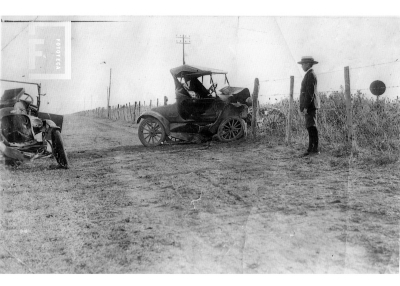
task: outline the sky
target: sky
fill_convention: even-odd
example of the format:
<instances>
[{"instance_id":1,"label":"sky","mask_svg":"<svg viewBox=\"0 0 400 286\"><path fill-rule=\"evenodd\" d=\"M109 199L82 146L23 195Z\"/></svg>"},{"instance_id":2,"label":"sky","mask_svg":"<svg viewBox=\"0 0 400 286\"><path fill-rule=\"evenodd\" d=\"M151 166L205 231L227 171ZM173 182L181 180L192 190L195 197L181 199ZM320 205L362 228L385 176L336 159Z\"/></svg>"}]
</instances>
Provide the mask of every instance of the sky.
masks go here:
<instances>
[{"instance_id":1,"label":"sky","mask_svg":"<svg viewBox=\"0 0 400 286\"><path fill-rule=\"evenodd\" d=\"M295 77L294 98L298 97L301 81L304 74L298 62L302 56L313 56L319 63L313 67L318 77L318 90L330 92L341 88L344 84L344 67L349 66L352 93L359 89L370 97L369 86L373 80L382 80L388 88L382 97L394 99L399 95L400 71L400 18L382 17L271 17L203 16L135 16L129 17L63 16L34 16L8 17L2 16L2 20L49 21L115 21L111 22L71 22L71 79L48 79L34 80L29 78L32 71L29 67L29 26L27 22L1 22L1 79L41 82L45 95L42 99L41 111L60 114L67 114L98 107L106 107L110 72L112 68L111 95L110 105L142 102L156 104L157 98L161 104L165 95L172 104L175 100L173 80L169 70L182 64L182 45L176 43L177 35L190 35L190 44L185 45L185 62L189 64L226 70L231 86L248 87L252 93L255 77L260 80L260 103L272 103L289 96L290 75ZM2 83L2 89L11 88L9 84Z\"/></svg>"}]
</instances>

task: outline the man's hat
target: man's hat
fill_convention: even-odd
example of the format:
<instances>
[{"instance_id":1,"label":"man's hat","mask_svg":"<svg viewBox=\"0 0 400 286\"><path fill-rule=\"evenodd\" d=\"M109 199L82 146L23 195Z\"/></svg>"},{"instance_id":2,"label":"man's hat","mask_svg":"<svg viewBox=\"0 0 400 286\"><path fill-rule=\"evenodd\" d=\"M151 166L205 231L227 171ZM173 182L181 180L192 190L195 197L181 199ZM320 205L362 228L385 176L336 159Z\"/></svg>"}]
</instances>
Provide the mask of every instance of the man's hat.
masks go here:
<instances>
[{"instance_id":1,"label":"man's hat","mask_svg":"<svg viewBox=\"0 0 400 286\"><path fill-rule=\"evenodd\" d=\"M318 64L318 62L316 61L314 61L313 57L309 56L305 56L303 57L302 57L300 62L297 63L300 64L307 63Z\"/></svg>"}]
</instances>

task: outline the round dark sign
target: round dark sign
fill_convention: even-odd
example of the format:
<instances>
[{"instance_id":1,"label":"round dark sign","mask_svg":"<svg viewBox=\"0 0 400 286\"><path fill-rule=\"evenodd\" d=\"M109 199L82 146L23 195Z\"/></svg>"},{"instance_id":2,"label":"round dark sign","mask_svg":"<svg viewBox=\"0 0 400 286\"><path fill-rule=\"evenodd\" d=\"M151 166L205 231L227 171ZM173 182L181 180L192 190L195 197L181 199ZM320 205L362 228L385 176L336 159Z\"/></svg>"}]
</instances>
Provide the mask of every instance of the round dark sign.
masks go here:
<instances>
[{"instance_id":1,"label":"round dark sign","mask_svg":"<svg viewBox=\"0 0 400 286\"><path fill-rule=\"evenodd\" d=\"M373 95L379 96L383 94L385 92L386 88L385 84L381 81L377 80L373 82L372 82L370 86L370 90Z\"/></svg>"}]
</instances>

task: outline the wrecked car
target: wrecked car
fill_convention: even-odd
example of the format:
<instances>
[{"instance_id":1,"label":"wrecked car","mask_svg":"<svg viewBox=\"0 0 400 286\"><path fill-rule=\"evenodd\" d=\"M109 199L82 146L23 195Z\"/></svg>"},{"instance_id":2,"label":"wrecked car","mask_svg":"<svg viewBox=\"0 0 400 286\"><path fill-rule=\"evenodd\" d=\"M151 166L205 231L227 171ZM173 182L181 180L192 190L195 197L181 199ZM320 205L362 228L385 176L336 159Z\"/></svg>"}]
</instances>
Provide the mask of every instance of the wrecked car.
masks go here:
<instances>
[{"instance_id":1,"label":"wrecked car","mask_svg":"<svg viewBox=\"0 0 400 286\"><path fill-rule=\"evenodd\" d=\"M4 158L5 164L18 164L25 161L54 156L59 166L63 168L68 168L68 160L61 134L63 119L62 115L40 112L40 98L45 94L41 94L41 85L37 83L24 82L5 80L1 80L2 84L6 82L16 83L20 85L36 85L38 93L36 99L25 91L25 88L17 88L5 90L0 100L0 151Z\"/></svg>"},{"instance_id":2,"label":"wrecked car","mask_svg":"<svg viewBox=\"0 0 400 286\"><path fill-rule=\"evenodd\" d=\"M209 141L215 138L223 142L228 142L242 138L247 129L247 124L249 119L248 112L248 107L251 106L250 92L248 88L231 87L228 80L226 71L200 67L191 65L183 65L170 70L175 84L175 90L176 102L171 104L154 108L149 111L145 112L138 118L137 123L140 123L138 129L138 135L140 140L144 146L149 147L157 146L166 142L192 142L197 143ZM218 81L217 83L213 77L223 77L225 86L221 89L217 90Z\"/></svg>"}]
</instances>

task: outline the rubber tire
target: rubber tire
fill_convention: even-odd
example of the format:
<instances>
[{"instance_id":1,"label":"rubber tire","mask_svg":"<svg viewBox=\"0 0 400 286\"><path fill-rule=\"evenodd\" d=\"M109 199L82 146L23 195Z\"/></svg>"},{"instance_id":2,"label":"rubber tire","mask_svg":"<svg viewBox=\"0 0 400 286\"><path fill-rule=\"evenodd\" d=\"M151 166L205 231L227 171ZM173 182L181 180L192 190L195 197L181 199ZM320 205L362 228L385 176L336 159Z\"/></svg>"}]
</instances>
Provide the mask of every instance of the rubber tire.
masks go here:
<instances>
[{"instance_id":1,"label":"rubber tire","mask_svg":"<svg viewBox=\"0 0 400 286\"><path fill-rule=\"evenodd\" d=\"M236 116L232 116L234 117L229 117L223 120L220 125L219 125L217 134L218 138L221 142L230 142L238 139L242 137L244 134L245 123L244 120ZM241 127L240 131L234 137L230 138L226 138L224 135L224 128L228 127L225 125L228 124L229 121L235 121L240 123Z\"/></svg>"},{"instance_id":2,"label":"rubber tire","mask_svg":"<svg viewBox=\"0 0 400 286\"><path fill-rule=\"evenodd\" d=\"M67 169L69 168L69 164L66 152L64 146L60 131L56 129L54 130L53 130L51 134L52 142L52 148L53 154L56 160L60 167Z\"/></svg>"},{"instance_id":3,"label":"rubber tire","mask_svg":"<svg viewBox=\"0 0 400 286\"><path fill-rule=\"evenodd\" d=\"M148 117L141 121L141 122L138 129L138 135L141 142L145 147L155 147L160 145L165 141L166 137L166 132L164 127L161 122L157 119L153 117ZM152 140L147 141L143 132L146 125L149 125L149 123L156 124L160 127L161 134L160 135L160 139L155 142L151 143L149 142Z\"/></svg>"}]
</instances>

